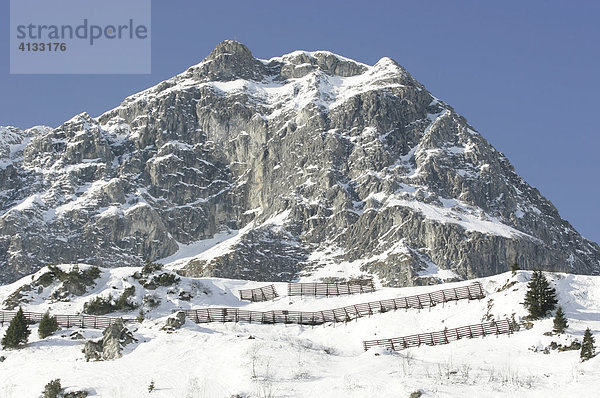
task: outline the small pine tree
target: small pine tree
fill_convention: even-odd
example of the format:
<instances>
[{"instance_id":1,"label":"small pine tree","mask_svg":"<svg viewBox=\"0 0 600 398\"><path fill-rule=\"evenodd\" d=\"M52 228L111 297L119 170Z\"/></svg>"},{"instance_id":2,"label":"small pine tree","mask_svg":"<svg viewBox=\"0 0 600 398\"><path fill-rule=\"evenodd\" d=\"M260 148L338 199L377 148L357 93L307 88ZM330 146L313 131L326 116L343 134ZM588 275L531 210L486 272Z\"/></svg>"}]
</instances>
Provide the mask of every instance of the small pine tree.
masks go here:
<instances>
[{"instance_id":1,"label":"small pine tree","mask_svg":"<svg viewBox=\"0 0 600 398\"><path fill-rule=\"evenodd\" d=\"M520 268L516 260L510 268L513 276L516 275L516 272L521 269Z\"/></svg>"},{"instance_id":2,"label":"small pine tree","mask_svg":"<svg viewBox=\"0 0 600 398\"><path fill-rule=\"evenodd\" d=\"M49 336L58 330L59 326L57 321L55 317L51 317L48 310L43 316L40 322L38 330L39 337L43 339Z\"/></svg>"},{"instance_id":3,"label":"small pine tree","mask_svg":"<svg viewBox=\"0 0 600 398\"><path fill-rule=\"evenodd\" d=\"M588 360L594 356L595 349L594 344L595 341L593 337L589 328L588 327L584 333L583 341L581 345L581 349L580 356L582 361Z\"/></svg>"},{"instance_id":4,"label":"small pine tree","mask_svg":"<svg viewBox=\"0 0 600 398\"><path fill-rule=\"evenodd\" d=\"M538 319L544 317L555 308L557 302L555 289L551 287L548 281L542 272L538 270L533 272L532 278L528 284L528 290L523 304L529 310L529 319Z\"/></svg>"},{"instance_id":5,"label":"small pine tree","mask_svg":"<svg viewBox=\"0 0 600 398\"><path fill-rule=\"evenodd\" d=\"M141 323L143 322L145 318L144 311L143 309L140 309L138 313L138 315L136 319L139 323Z\"/></svg>"},{"instance_id":6,"label":"small pine tree","mask_svg":"<svg viewBox=\"0 0 600 398\"><path fill-rule=\"evenodd\" d=\"M56 398L63 395L61 393L63 390L60 379L55 379L46 384L43 393L43 398Z\"/></svg>"},{"instance_id":7,"label":"small pine tree","mask_svg":"<svg viewBox=\"0 0 600 398\"><path fill-rule=\"evenodd\" d=\"M564 332L568 326L568 322L564 312L561 306L558 306L553 322L553 331L558 334L564 333Z\"/></svg>"},{"instance_id":8,"label":"small pine tree","mask_svg":"<svg viewBox=\"0 0 600 398\"><path fill-rule=\"evenodd\" d=\"M1 342L3 348L18 348L22 344L26 343L31 332L28 327L27 321L24 315L22 308L20 307L16 315L11 321Z\"/></svg>"}]
</instances>

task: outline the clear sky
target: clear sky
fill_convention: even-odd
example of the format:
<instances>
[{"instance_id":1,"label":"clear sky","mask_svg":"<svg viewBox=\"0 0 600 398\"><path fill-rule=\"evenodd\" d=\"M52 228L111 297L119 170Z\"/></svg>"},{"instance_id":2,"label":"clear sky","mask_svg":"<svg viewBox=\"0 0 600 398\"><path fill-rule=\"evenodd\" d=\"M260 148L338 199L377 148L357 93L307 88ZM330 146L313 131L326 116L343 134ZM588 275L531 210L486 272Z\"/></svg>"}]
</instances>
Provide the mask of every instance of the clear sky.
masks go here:
<instances>
[{"instance_id":1,"label":"clear sky","mask_svg":"<svg viewBox=\"0 0 600 398\"><path fill-rule=\"evenodd\" d=\"M223 39L236 39L247 45L257 57L268 58L296 50L328 50L370 64L385 56L395 59L436 96L448 102L498 149L505 153L520 174L554 203L562 216L587 238L600 242L600 218L599 209L600 135L598 101L600 86L600 2L592 1L351 1L240 1L152 0L152 75L9 75L8 27L9 1L2 0L0 20L5 28L0 36L0 125L12 125L24 128L39 124L56 126L83 110L95 116L119 104L124 97L155 84L199 62Z\"/></svg>"}]
</instances>

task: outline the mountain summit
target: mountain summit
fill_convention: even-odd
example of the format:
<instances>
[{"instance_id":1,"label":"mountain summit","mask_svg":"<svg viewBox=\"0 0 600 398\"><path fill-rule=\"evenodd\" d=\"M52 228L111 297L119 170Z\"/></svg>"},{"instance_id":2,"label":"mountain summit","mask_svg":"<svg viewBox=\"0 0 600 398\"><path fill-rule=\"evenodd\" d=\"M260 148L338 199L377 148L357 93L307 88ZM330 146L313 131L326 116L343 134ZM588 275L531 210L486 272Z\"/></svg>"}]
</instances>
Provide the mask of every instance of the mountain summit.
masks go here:
<instances>
[{"instance_id":1,"label":"mountain summit","mask_svg":"<svg viewBox=\"0 0 600 398\"><path fill-rule=\"evenodd\" d=\"M600 273L600 246L581 237L548 200L516 174L509 161L448 105L431 94L395 61L384 57L372 67L325 51L298 51L268 60L255 59L248 48L234 40L220 43L201 63L170 79L126 99L121 105L96 118L81 113L55 129L40 127L24 130L0 127L0 281L8 282L50 263L82 262L111 267L141 264L145 259L156 260L187 252L179 264L186 275L268 280L312 279L372 275L386 285L407 285L491 275L506 271L511 265L588 274Z\"/></svg>"}]
</instances>

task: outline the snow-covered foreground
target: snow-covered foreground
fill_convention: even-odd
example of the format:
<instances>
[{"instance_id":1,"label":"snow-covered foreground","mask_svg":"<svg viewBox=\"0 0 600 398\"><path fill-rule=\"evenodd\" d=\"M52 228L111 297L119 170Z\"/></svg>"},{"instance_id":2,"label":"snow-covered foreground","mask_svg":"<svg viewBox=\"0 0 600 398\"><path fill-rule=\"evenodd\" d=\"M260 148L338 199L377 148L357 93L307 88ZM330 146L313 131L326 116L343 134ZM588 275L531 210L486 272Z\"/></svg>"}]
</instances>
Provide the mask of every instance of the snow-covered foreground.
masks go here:
<instances>
[{"instance_id":1,"label":"snow-covered foreground","mask_svg":"<svg viewBox=\"0 0 600 398\"><path fill-rule=\"evenodd\" d=\"M34 325L27 347L17 351L0 350L0 355L7 357L0 365L0 397L38 397L49 380L60 378L64 387L86 389L102 397L228 397L238 395L242 397L405 397L421 389L424 397L502 397L593 396L600 383L600 355L581 364L578 351L543 351L553 341L564 345L575 339L580 339L588 326L600 341L600 277L546 274L556 287L570 326L566 334L559 336L544 336L552 327L552 319L536 321L533 328L510 335L463 340L442 346L413 348L396 353L378 349L363 352L362 340L393 337L477 323L489 318L523 317L527 314L521 305L530 273L522 271L513 277L510 273L479 279L488 295L480 301L451 303L419 311L413 310L377 314L345 324L318 326L244 324L195 324L189 321L180 329L170 333L160 329L175 308L195 308L205 306L237 306L255 309L290 309L317 310L432 291L448 287L467 285L469 281L434 286L403 288L381 288L374 293L330 298L286 297L286 284L275 283L281 297L267 303L248 303L237 300L237 289L258 287L266 283L206 278L182 278L175 286L146 290L131 276L138 268L103 270L95 286L82 297L73 297L67 302L52 302L47 299L56 285L29 294L30 301L23 309L44 312L48 307L56 314L80 313L85 302L96 296L118 295L127 286L136 287L135 300L141 304L144 295L153 294L162 300L160 305L148 312L143 323L130 326L139 342L126 347L122 358L113 361L86 362L81 351L85 340L72 340L69 336L75 329L63 329L44 340L39 340ZM4 300L21 285L31 282L32 276L0 288L0 300ZM102 331L88 329L81 331L87 339L100 337ZM189 302L179 298L182 291L190 292L193 297ZM151 380L157 388L151 393L147 392ZM128 314L110 314L136 317L136 310Z\"/></svg>"}]
</instances>

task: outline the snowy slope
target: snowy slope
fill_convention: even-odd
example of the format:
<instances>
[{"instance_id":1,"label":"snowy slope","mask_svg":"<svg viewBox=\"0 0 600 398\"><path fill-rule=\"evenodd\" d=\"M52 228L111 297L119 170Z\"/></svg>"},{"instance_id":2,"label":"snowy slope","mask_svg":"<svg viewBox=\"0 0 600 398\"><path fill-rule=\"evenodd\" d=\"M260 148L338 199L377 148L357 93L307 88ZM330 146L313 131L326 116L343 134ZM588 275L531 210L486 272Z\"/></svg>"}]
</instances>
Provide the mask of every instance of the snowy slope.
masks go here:
<instances>
[{"instance_id":1,"label":"snowy slope","mask_svg":"<svg viewBox=\"0 0 600 398\"><path fill-rule=\"evenodd\" d=\"M210 278L182 278L177 285L148 292L130 276L140 268L104 269L97 283L81 297L73 297L67 302L52 302L46 299L56 287L52 285L40 292L30 293L26 310L41 311L50 308L55 313L75 313L81 311L84 302L97 295L119 294L125 287L136 286L136 301L149 292L163 299L160 306L149 311L143 323L131 326L139 342L127 347L123 358L109 362L85 362L81 351L84 340L72 340L68 337L73 330L64 329L40 342L35 325L27 347L19 351L0 351L7 359L0 363L0 397L36 397L50 379L61 378L63 386L92 389L98 397L228 397L235 394L245 397L305 397L310 396L391 397L406 396L420 389L425 397L475 396L504 397L589 396L600 381L600 356L581 364L578 351L542 353L552 340L563 344L580 338L588 326L597 337L600 330L600 277L562 274L547 274L556 287L570 324L567 334L560 336L544 336L553 327L551 318L535 322L534 327L511 335L458 341L444 346L414 348L396 353L378 349L363 352L361 340L399 336L482 322L487 314L496 319L514 316L517 320L526 314L521 304L530 272L522 271L513 277L510 273L479 279L488 295L480 301L462 301L419 311L413 310L377 314L345 324L318 326L239 324L195 324L189 321L173 334L160 330L167 318L175 308L196 308L206 306L236 306L258 310L275 309L317 310L370 301L416 294L469 283L459 282L433 286L402 288L379 288L375 293L331 298L285 297L285 283L275 284L282 297L266 303L248 303L237 300L237 289L258 287L267 283ZM0 288L0 300L4 300L19 287L32 281L31 276ZM98 338L102 331L82 330L86 338ZM179 299L180 290L192 292L191 302ZM152 380L157 389L148 395L147 388ZM124 316L135 317L138 311L132 311Z\"/></svg>"}]
</instances>

